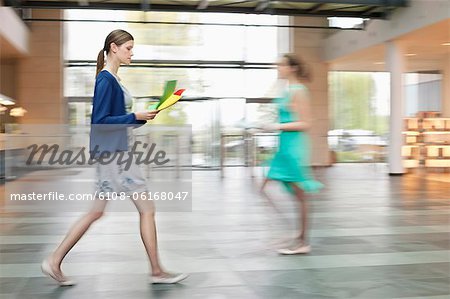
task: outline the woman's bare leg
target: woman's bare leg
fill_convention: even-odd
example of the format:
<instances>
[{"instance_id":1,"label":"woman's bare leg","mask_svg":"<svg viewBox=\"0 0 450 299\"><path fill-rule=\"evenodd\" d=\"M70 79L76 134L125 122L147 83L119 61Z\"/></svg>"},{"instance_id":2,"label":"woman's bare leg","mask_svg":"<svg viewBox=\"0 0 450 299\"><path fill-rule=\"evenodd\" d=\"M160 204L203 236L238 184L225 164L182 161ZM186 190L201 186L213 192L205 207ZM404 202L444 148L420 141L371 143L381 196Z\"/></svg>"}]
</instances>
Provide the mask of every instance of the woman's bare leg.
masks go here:
<instances>
[{"instance_id":1,"label":"woman's bare leg","mask_svg":"<svg viewBox=\"0 0 450 299\"><path fill-rule=\"evenodd\" d=\"M299 218L300 232L298 237L297 237L301 243L305 244L306 236L308 229L308 208L307 199L305 194L303 190L299 188L296 184L292 183L291 182L291 187L292 187L295 193L296 200L298 201L299 205L299 211L298 209Z\"/></svg>"},{"instance_id":2,"label":"woman's bare leg","mask_svg":"<svg viewBox=\"0 0 450 299\"><path fill-rule=\"evenodd\" d=\"M63 260L68 253L87 231L93 222L97 220L103 215L104 211L107 201L97 199L94 201L94 205L90 211L84 215L78 220L74 224L68 232L63 240L54 252L47 259L50 266L53 272L57 277L59 281L64 281L65 277L61 270L61 265Z\"/></svg>"},{"instance_id":3,"label":"woman's bare leg","mask_svg":"<svg viewBox=\"0 0 450 299\"><path fill-rule=\"evenodd\" d=\"M260 188L260 192L264 194L265 194L265 190L264 192L266 186L269 181L271 181L269 178L265 177L263 182Z\"/></svg>"},{"instance_id":4,"label":"woman's bare leg","mask_svg":"<svg viewBox=\"0 0 450 299\"><path fill-rule=\"evenodd\" d=\"M151 271L153 276L159 276L165 273L161 266L158 253L157 239L157 235L155 219L155 209L154 205L152 201L143 199L138 200L133 200L133 202L136 206L139 212L140 218L140 230L141 238L147 253L148 257L150 261ZM145 198L145 194L142 194L143 198Z\"/></svg>"},{"instance_id":5,"label":"woman's bare leg","mask_svg":"<svg viewBox=\"0 0 450 299\"><path fill-rule=\"evenodd\" d=\"M266 177L263 182L259 190L260 194L265 198L271 207L275 209L279 214L280 212L274 204L271 197L266 193L265 189L268 183L273 180Z\"/></svg>"},{"instance_id":6,"label":"woman's bare leg","mask_svg":"<svg viewBox=\"0 0 450 299\"><path fill-rule=\"evenodd\" d=\"M311 248L306 242L306 234L308 230L308 207L305 193L294 183L290 183L290 186L294 192L296 198L299 203L299 211L298 211L300 223L300 233L298 237L294 239L294 242L288 247L283 248L278 250L278 253L285 255L300 254L305 254L310 252Z\"/></svg>"},{"instance_id":7,"label":"woman's bare leg","mask_svg":"<svg viewBox=\"0 0 450 299\"><path fill-rule=\"evenodd\" d=\"M141 238L144 244L150 263L152 278L151 277L152 283L176 283L186 278L188 275L180 273L170 273L164 270L160 263L158 251L157 238L157 233L155 219L155 209L153 201L150 200L146 200L146 193L142 193L139 200L133 200L133 202L136 206L140 215L140 226Z\"/></svg>"}]
</instances>

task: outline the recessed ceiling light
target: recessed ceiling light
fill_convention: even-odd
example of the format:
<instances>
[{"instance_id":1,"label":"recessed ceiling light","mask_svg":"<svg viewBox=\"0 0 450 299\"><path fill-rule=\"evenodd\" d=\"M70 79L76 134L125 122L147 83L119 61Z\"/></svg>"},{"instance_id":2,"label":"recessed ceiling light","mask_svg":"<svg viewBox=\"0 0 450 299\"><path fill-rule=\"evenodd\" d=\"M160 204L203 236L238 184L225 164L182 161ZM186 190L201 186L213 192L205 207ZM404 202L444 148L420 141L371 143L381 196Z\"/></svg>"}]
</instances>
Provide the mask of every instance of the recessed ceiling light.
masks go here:
<instances>
[{"instance_id":1,"label":"recessed ceiling light","mask_svg":"<svg viewBox=\"0 0 450 299\"><path fill-rule=\"evenodd\" d=\"M407 53L409 54L405 54L405 56L409 56L409 57L418 55L414 53Z\"/></svg>"},{"instance_id":2,"label":"recessed ceiling light","mask_svg":"<svg viewBox=\"0 0 450 299\"><path fill-rule=\"evenodd\" d=\"M445 43L440 44L443 46L450 46L450 42L447 42Z\"/></svg>"},{"instance_id":3,"label":"recessed ceiling light","mask_svg":"<svg viewBox=\"0 0 450 299\"><path fill-rule=\"evenodd\" d=\"M386 63L384 62L374 62L375 65L383 65Z\"/></svg>"}]
</instances>

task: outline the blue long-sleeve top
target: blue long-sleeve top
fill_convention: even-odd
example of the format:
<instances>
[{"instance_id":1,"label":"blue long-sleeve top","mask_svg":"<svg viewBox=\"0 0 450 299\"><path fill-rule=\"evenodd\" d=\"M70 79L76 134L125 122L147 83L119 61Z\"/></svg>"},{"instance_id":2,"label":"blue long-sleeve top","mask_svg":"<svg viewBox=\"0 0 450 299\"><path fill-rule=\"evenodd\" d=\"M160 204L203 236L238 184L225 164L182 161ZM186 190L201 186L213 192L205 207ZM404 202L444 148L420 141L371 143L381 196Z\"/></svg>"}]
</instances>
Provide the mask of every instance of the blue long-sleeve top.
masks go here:
<instances>
[{"instance_id":1,"label":"blue long-sleeve top","mask_svg":"<svg viewBox=\"0 0 450 299\"><path fill-rule=\"evenodd\" d=\"M93 101L93 107L91 119L90 148L91 156L98 157L101 152L105 152L128 151L128 140L127 127L139 127L147 122L144 120L137 120L135 114L126 112L124 94L120 85L112 74L103 69L97 76L95 85Z\"/></svg>"}]
</instances>

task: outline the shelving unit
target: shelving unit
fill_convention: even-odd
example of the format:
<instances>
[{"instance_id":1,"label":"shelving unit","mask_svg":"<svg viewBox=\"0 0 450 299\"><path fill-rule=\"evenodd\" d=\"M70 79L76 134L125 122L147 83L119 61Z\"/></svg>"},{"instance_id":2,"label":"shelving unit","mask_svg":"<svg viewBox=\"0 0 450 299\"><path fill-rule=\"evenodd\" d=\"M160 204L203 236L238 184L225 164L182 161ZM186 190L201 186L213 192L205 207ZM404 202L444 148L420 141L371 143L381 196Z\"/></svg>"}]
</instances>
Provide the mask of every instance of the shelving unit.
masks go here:
<instances>
[{"instance_id":1,"label":"shelving unit","mask_svg":"<svg viewBox=\"0 0 450 299\"><path fill-rule=\"evenodd\" d=\"M416 118L404 118L404 125L402 155L405 168L411 170L422 166L428 171L446 171L450 170L450 118L444 118L436 117L438 113L432 112L420 112Z\"/></svg>"}]
</instances>

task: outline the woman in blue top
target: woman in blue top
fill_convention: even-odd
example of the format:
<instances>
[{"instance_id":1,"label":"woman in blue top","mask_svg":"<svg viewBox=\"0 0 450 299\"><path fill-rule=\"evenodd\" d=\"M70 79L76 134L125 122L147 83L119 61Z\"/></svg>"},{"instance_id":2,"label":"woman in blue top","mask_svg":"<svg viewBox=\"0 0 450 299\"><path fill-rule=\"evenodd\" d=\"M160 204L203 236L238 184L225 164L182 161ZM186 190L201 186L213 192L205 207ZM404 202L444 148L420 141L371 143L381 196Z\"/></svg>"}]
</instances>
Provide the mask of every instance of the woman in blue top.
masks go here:
<instances>
[{"instance_id":1,"label":"woman in blue top","mask_svg":"<svg viewBox=\"0 0 450 299\"><path fill-rule=\"evenodd\" d=\"M309 94L308 89L300 82L309 79L309 74L303 63L291 54L285 54L278 63L278 73L280 79L286 79L288 82L288 87L284 92L283 96L275 100L278 106L279 114L279 123L267 126L265 130L275 131L280 130L278 150L270 164L270 168L265 181L262 187L262 191L269 180L273 180L280 181L287 190L296 197L300 205L299 209L301 230L299 235L295 240L292 246L278 250L279 254L294 254L307 253L311 250L310 246L306 243L306 233L308 224L307 220L308 210L305 193L314 193L318 191L322 188L322 184L314 180L311 171L309 159L310 153L310 147L307 132L311 126L311 112Z\"/></svg>"},{"instance_id":2,"label":"woman in blue top","mask_svg":"<svg viewBox=\"0 0 450 299\"><path fill-rule=\"evenodd\" d=\"M128 129L142 125L151 120L157 115L158 111L143 111L132 113L127 113L126 108L131 106L132 98L128 91L120 82L117 73L121 64L130 64L133 53L134 39L132 35L122 30L114 30L107 36L103 48L99 53L97 61L97 71L93 102L91 137L90 141L91 157L95 159L101 157L101 153L110 153L128 151L130 146L128 139L130 134ZM97 183L97 192L107 195L113 193L119 194L123 192L127 194L138 192L142 195L146 194L147 188L145 179L137 165L132 163L128 169L121 164L114 161L108 163L96 163ZM103 214L107 201L97 199L94 204L94 208L75 223L57 249L47 258L42 263L42 271L62 285L72 285L75 283L63 275L60 267L65 256L84 234L93 222L99 219ZM152 200L133 200L140 214L140 225L141 237L148 255L152 272L151 283L176 283L186 278L186 274L174 274L165 271L160 264L158 254L154 207ZM105 52L107 60L105 65L104 58Z\"/></svg>"}]
</instances>

